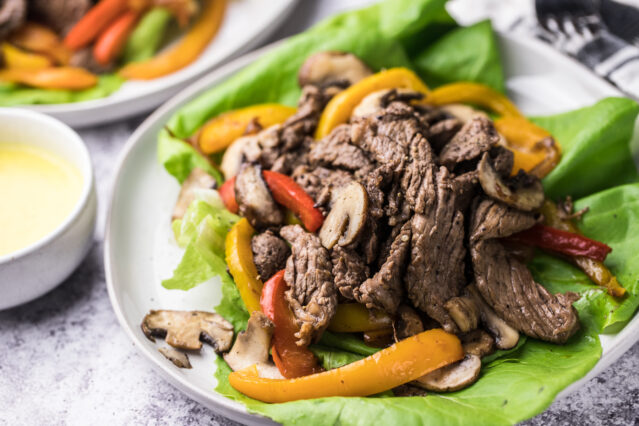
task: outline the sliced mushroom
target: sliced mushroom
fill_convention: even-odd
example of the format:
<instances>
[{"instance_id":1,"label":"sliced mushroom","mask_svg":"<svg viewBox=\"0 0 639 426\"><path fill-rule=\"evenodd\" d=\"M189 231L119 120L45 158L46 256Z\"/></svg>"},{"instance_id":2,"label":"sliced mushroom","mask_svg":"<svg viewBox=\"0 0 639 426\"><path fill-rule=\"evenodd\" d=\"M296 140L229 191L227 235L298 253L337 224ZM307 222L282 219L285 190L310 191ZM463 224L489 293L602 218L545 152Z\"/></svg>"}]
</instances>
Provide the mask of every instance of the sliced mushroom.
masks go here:
<instances>
[{"instance_id":1,"label":"sliced mushroom","mask_svg":"<svg viewBox=\"0 0 639 426\"><path fill-rule=\"evenodd\" d=\"M144 334L150 341L155 341L154 337L165 338L166 343L175 348L186 350L199 350L204 342L208 343L218 352L225 352L230 348L234 334L232 325L217 313L198 311L151 310L144 318L141 327Z\"/></svg>"},{"instance_id":2,"label":"sliced mushroom","mask_svg":"<svg viewBox=\"0 0 639 426\"><path fill-rule=\"evenodd\" d=\"M460 120L463 124L478 116L482 116L486 118L490 118L485 112L463 104L448 104L440 107L440 109L453 116Z\"/></svg>"},{"instance_id":3,"label":"sliced mushroom","mask_svg":"<svg viewBox=\"0 0 639 426\"><path fill-rule=\"evenodd\" d=\"M284 378L276 367L269 359L269 351L273 329L273 325L269 319L262 313L258 311L254 311L249 319L246 330L238 334L235 342L232 348L228 353L223 355L224 359L234 372L256 364L259 376L266 378Z\"/></svg>"},{"instance_id":4,"label":"sliced mushroom","mask_svg":"<svg viewBox=\"0 0 639 426\"><path fill-rule=\"evenodd\" d=\"M179 368L191 369L192 368L187 354L176 349L166 346L158 349L158 351L176 366Z\"/></svg>"},{"instance_id":5,"label":"sliced mushroom","mask_svg":"<svg viewBox=\"0 0 639 426\"><path fill-rule=\"evenodd\" d=\"M460 337L464 351L464 353L478 356L481 358L494 352L495 344L495 339L490 334L485 331L480 329L476 329L469 333L465 334Z\"/></svg>"},{"instance_id":6,"label":"sliced mushroom","mask_svg":"<svg viewBox=\"0 0 639 426\"><path fill-rule=\"evenodd\" d=\"M278 226L283 224L285 217L283 211L275 202L268 187L263 179L260 165L243 164L239 173L236 177L235 186L235 193L240 215L247 218L253 227L260 229L272 226Z\"/></svg>"},{"instance_id":7,"label":"sliced mushroom","mask_svg":"<svg viewBox=\"0 0 639 426\"><path fill-rule=\"evenodd\" d=\"M481 359L475 355L466 355L461 361L445 366L417 379L412 383L427 390L438 392L450 392L462 389L472 384L478 379L481 368Z\"/></svg>"},{"instance_id":8,"label":"sliced mushroom","mask_svg":"<svg viewBox=\"0 0 639 426\"><path fill-rule=\"evenodd\" d=\"M479 293L474 284L472 284L466 287L468 293L474 300L480 311L480 316L482 321L488 330L493 334L497 348L502 349L509 349L515 346L519 339L519 333L496 314L491 307L488 306Z\"/></svg>"},{"instance_id":9,"label":"sliced mushroom","mask_svg":"<svg viewBox=\"0 0 639 426\"><path fill-rule=\"evenodd\" d=\"M521 171L518 175L505 181L499 175L492 166L488 152L484 154L478 166L478 177L483 190L487 195L508 205L524 211L531 211L541 207L545 198L543 187L539 179L534 176L525 173Z\"/></svg>"},{"instance_id":10,"label":"sliced mushroom","mask_svg":"<svg viewBox=\"0 0 639 426\"><path fill-rule=\"evenodd\" d=\"M368 196L364 187L356 181L353 181L340 190L334 202L331 210L325 220L319 232L319 237L324 247L330 249L336 245L345 246L353 242L359 235L363 228L367 218L368 202Z\"/></svg>"},{"instance_id":11,"label":"sliced mushroom","mask_svg":"<svg viewBox=\"0 0 639 426\"><path fill-rule=\"evenodd\" d=\"M309 84L321 86L327 85L333 83L346 83L346 85L351 85L372 74L370 68L354 55L346 52L329 51L325 51L314 54L306 59L299 71L298 76L298 81L300 86L304 86Z\"/></svg>"},{"instance_id":12,"label":"sliced mushroom","mask_svg":"<svg viewBox=\"0 0 639 426\"><path fill-rule=\"evenodd\" d=\"M457 325L462 333L466 333L477 328L479 321L479 311L473 300L468 297L462 296L460 297L455 297L447 301L444 305L445 308Z\"/></svg>"},{"instance_id":13,"label":"sliced mushroom","mask_svg":"<svg viewBox=\"0 0 639 426\"><path fill-rule=\"evenodd\" d=\"M376 114L384 108L391 102L397 100L405 102L409 102L412 100L418 100L423 98L423 94L409 89L385 89L373 92L365 97L355 108L350 118L356 118Z\"/></svg>"},{"instance_id":14,"label":"sliced mushroom","mask_svg":"<svg viewBox=\"0 0 639 426\"><path fill-rule=\"evenodd\" d=\"M172 216L172 220L181 219L186 212L189 206L196 198L197 190L200 189L214 189L217 184L216 180L209 174L200 168L196 167L191 172L182 185Z\"/></svg>"},{"instance_id":15,"label":"sliced mushroom","mask_svg":"<svg viewBox=\"0 0 639 426\"><path fill-rule=\"evenodd\" d=\"M244 148L255 139L255 136L242 136L234 141L226 150L224 153L220 166L226 180L228 180L237 175L244 160Z\"/></svg>"}]
</instances>

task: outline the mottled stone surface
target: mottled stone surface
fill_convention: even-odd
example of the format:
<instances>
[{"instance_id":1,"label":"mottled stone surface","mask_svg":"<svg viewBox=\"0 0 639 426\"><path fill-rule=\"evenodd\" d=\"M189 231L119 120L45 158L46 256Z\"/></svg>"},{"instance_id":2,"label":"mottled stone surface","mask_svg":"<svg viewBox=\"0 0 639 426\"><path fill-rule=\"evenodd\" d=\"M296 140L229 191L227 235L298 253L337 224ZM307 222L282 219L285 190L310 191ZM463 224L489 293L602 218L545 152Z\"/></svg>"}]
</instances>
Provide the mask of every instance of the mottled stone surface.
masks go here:
<instances>
[{"instance_id":1,"label":"mottled stone surface","mask_svg":"<svg viewBox=\"0 0 639 426\"><path fill-rule=\"evenodd\" d=\"M0 312L0 424L70 425L102 424L231 425L235 424L188 398L156 375L149 364L137 352L118 324L110 305L105 285L102 258L102 241L105 209L110 189L113 168L119 151L128 136L141 121L138 117L125 123L103 126L80 131L90 149L95 167L100 207L100 213L94 246L84 262L68 280L48 294L24 306ZM621 425L636 424L639 413L639 345L635 346L613 366L572 395L552 405L551 409L525 424L534 425L558 424L563 425ZM347 2L338 0L315 2L303 0L289 23L273 39L302 30L320 17L344 7ZM347 5L356 6L366 1L358 0Z\"/></svg>"}]
</instances>

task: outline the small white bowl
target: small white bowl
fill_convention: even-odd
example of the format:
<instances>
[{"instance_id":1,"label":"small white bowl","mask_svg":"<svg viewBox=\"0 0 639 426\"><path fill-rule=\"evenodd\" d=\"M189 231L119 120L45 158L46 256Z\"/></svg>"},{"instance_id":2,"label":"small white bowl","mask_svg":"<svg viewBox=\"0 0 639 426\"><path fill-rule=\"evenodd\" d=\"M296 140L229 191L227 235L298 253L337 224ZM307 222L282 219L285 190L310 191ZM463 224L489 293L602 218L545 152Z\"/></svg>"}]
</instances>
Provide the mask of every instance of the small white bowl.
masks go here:
<instances>
[{"instance_id":1,"label":"small white bowl","mask_svg":"<svg viewBox=\"0 0 639 426\"><path fill-rule=\"evenodd\" d=\"M48 292L67 278L77 267L86 255L92 243L96 221L97 203L92 165L88 150L77 133L69 127L56 119L29 110L10 108L0 108L0 142L21 143L39 147L59 156L78 168L83 177L83 187L79 200L67 218L50 233L38 241L24 248L0 257L0 310L12 307L32 300Z\"/></svg>"}]
</instances>

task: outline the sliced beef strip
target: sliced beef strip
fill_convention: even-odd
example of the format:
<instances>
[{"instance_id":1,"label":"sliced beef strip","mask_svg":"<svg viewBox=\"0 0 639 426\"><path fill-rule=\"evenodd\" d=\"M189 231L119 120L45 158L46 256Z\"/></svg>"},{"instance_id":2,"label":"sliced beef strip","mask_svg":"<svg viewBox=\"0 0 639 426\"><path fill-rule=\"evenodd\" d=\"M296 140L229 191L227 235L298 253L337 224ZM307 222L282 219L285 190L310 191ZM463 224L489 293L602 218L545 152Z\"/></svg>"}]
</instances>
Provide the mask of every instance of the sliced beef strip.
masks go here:
<instances>
[{"instance_id":1,"label":"sliced beef strip","mask_svg":"<svg viewBox=\"0 0 639 426\"><path fill-rule=\"evenodd\" d=\"M483 200L475 205L471 221L471 254L476 285L485 301L494 309L496 313L513 327L531 337L555 343L563 343L579 329L578 314L571 304L580 297L574 293L552 295L542 286L535 282L526 265L508 251L498 239L532 227L539 220L534 214L518 211L492 200Z\"/></svg>"},{"instance_id":2,"label":"sliced beef strip","mask_svg":"<svg viewBox=\"0 0 639 426\"><path fill-rule=\"evenodd\" d=\"M462 127L463 123L457 118L447 118L440 121L427 128L427 131L425 135L435 152L440 152L444 146L446 146Z\"/></svg>"},{"instance_id":3,"label":"sliced beef strip","mask_svg":"<svg viewBox=\"0 0 639 426\"><path fill-rule=\"evenodd\" d=\"M254 235L251 242L251 246L254 258L254 262L261 280L265 281L272 277L276 272L285 268L287 259L291 251L286 242L270 230Z\"/></svg>"},{"instance_id":4,"label":"sliced beef strip","mask_svg":"<svg viewBox=\"0 0 639 426\"><path fill-rule=\"evenodd\" d=\"M27 4L26 0L0 0L0 41L1 41L14 30L18 28L24 24L26 18Z\"/></svg>"},{"instance_id":5,"label":"sliced beef strip","mask_svg":"<svg viewBox=\"0 0 639 426\"><path fill-rule=\"evenodd\" d=\"M390 248L389 253L379 271L375 273L372 277L363 282L359 287L352 292L357 301L365 305L370 309L380 309L392 315L396 313L404 294L402 275L405 269L410 247L411 227L410 223L406 222L401 228L398 235L395 236Z\"/></svg>"},{"instance_id":6,"label":"sliced beef strip","mask_svg":"<svg viewBox=\"0 0 639 426\"><path fill-rule=\"evenodd\" d=\"M339 189L353 180L353 176L348 172L343 170L320 167L313 168L306 165L300 165L293 170L292 178L304 189L319 206L326 207L330 205L332 200Z\"/></svg>"},{"instance_id":7,"label":"sliced beef strip","mask_svg":"<svg viewBox=\"0 0 639 426\"><path fill-rule=\"evenodd\" d=\"M92 5L91 0L29 0L29 13L36 20L52 28L57 32L63 35L67 33L86 13Z\"/></svg>"},{"instance_id":8,"label":"sliced beef strip","mask_svg":"<svg viewBox=\"0 0 639 426\"><path fill-rule=\"evenodd\" d=\"M489 154L491 158L493 167L498 174L503 178L508 178L511 174L513 168L514 160L514 156L513 152L506 148L501 146L496 146L491 149Z\"/></svg>"},{"instance_id":9,"label":"sliced beef strip","mask_svg":"<svg viewBox=\"0 0 639 426\"><path fill-rule=\"evenodd\" d=\"M267 186L262 177L261 169L260 165L243 164L235 180L235 194L239 209L239 214L247 219L253 227L260 229L274 226L278 226L284 223L285 216L280 206L276 204Z\"/></svg>"},{"instance_id":10,"label":"sliced beef strip","mask_svg":"<svg viewBox=\"0 0 639 426\"><path fill-rule=\"evenodd\" d=\"M358 254L356 250L336 245L331 251L332 269L335 285L343 297L350 300L354 299L353 291L358 288L367 278L369 273L369 269L361 255Z\"/></svg>"},{"instance_id":11,"label":"sliced beef strip","mask_svg":"<svg viewBox=\"0 0 639 426\"><path fill-rule=\"evenodd\" d=\"M353 171L365 169L369 169L373 166L366 153L360 148L352 144L350 140L350 125L341 125L336 128L326 137L314 144L309 154L309 163L313 166L322 166L343 169Z\"/></svg>"},{"instance_id":12,"label":"sliced beef strip","mask_svg":"<svg viewBox=\"0 0 639 426\"><path fill-rule=\"evenodd\" d=\"M458 195L454 190L454 185L450 174L446 168L442 167L433 175L429 170L422 189L429 192L423 198L428 200L423 211L416 212L410 221L412 234L410 262L404 279L408 295L414 306L422 310L441 324L446 331L458 333L458 328L444 306L448 300L459 295L466 280L464 270L466 250L464 246L464 214L456 208Z\"/></svg>"},{"instance_id":13,"label":"sliced beef strip","mask_svg":"<svg viewBox=\"0 0 639 426\"><path fill-rule=\"evenodd\" d=\"M441 164L445 166L450 170L454 170L456 165L474 160L478 160L484 152L488 151L494 146L498 144L500 139L498 134L492 123L488 118L481 116L477 116L468 121L441 151L439 158Z\"/></svg>"},{"instance_id":14,"label":"sliced beef strip","mask_svg":"<svg viewBox=\"0 0 639 426\"><path fill-rule=\"evenodd\" d=\"M268 128L255 135L245 147L243 153L247 161L260 163L264 168L286 174L290 174L298 165L306 163L306 157L313 141L313 135L322 111L329 100L338 90L333 86L324 89L309 85L303 88L297 112L281 125L276 125Z\"/></svg>"},{"instance_id":15,"label":"sliced beef strip","mask_svg":"<svg viewBox=\"0 0 639 426\"><path fill-rule=\"evenodd\" d=\"M394 324L395 336L395 340L399 341L420 333L424 331L424 325L417 311L408 305L404 304L399 306Z\"/></svg>"},{"instance_id":16,"label":"sliced beef strip","mask_svg":"<svg viewBox=\"0 0 639 426\"><path fill-rule=\"evenodd\" d=\"M287 260L286 266L285 279L289 286L286 296L301 330L296 334L298 345L305 346L319 339L335 313L338 299L338 293L332 275L332 265L329 253L322 245L317 235L305 232L299 225L284 226L280 231L280 235L291 244L292 253Z\"/></svg>"}]
</instances>

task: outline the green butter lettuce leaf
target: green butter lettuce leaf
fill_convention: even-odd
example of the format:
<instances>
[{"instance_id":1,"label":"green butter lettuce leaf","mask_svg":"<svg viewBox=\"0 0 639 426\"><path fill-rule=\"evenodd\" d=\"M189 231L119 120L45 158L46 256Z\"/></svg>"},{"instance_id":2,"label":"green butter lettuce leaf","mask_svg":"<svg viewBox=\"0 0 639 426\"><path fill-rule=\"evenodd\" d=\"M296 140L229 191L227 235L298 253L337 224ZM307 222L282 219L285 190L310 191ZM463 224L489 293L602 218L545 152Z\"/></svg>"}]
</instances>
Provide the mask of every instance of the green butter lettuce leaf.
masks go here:
<instances>
[{"instance_id":1,"label":"green butter lettuce leaf","mask_svg":"<svg viewBox=\"0 0 639 426\"><path fill-rule=\"evenodd\" d=\"M484 21L468 27L455 29L439 39L414 58L415 68L431 87L459 81L472 81L485 84L500 92L505 92L504 76L500 61L498 46L489 21Z\"/></svg>"},{"instance_id":2,"label":"green butter lettuce leaf","mask_svg":"<svg viewBox=\"0 0 639 426\"><path fill-rule=\"evenodd\" d=\"M118 90L125 80L114 74L99 75L98 83L95 87L79 91L30 88L18 85L7 85L0 89L0 105L5 107L9 106L35 104L48 104L69 103L86 101L103 98Z\"/></svg>"},{"instance_id":3,"label":"green butter lettuce leaf","mask_svg":"<svg viewBox=\"0 0 639 426\"><path fill-rule=\"evenodd\" d=\"M178 180L180 184L184 182L189 175L193 168L199 167L210 174L219 182L224 182L221 173L215 168L211 164L203 155L198 152L189 144L173 135L164 128L158 136L157 154L159 163L164 166L166 170Z\"/></svg>"},{"instance_id":4,"label":"green butter lettuce leaf","mask_svg":"<svg viewBox=\"0 0 639 426\"><path fill-rule=\"evenodd\" d=\"M629 99L621 98L607 98L589 107L553 116L533 119L538 124L552 133L562 148L562 159L555 169L543 181L547 196L553 198L568 195L578 198L613 186L636 181L638 177L637 170L632 158L630 143L636 117L639 112L639 104Z\"/></svg>"}]
</instances>

